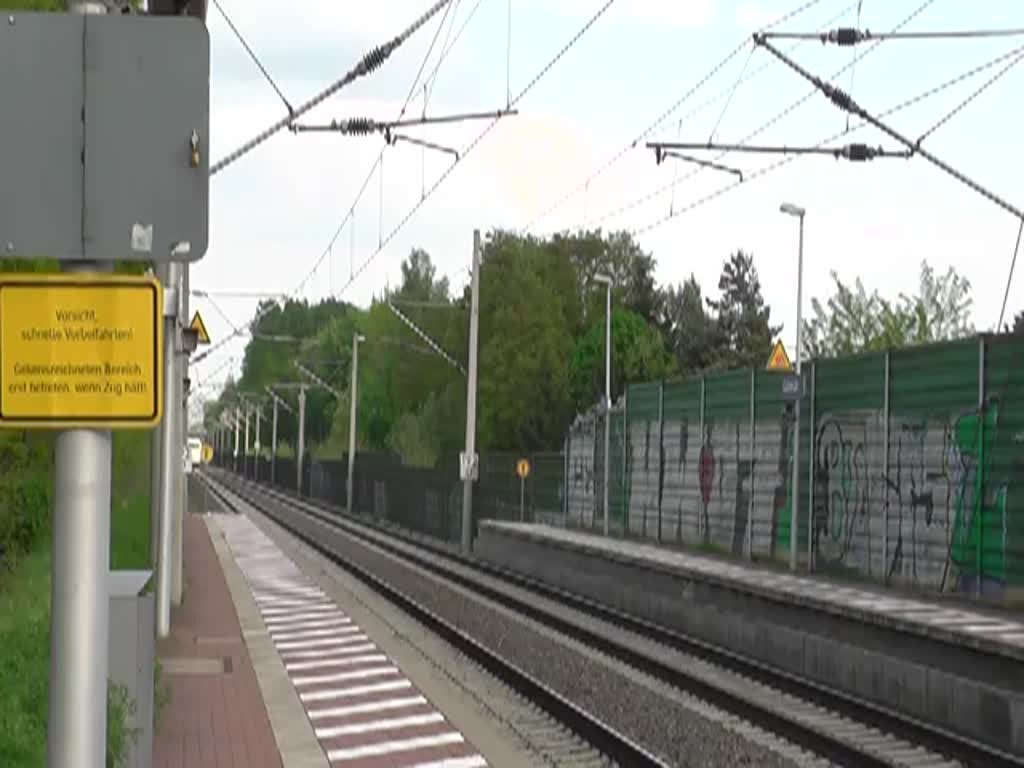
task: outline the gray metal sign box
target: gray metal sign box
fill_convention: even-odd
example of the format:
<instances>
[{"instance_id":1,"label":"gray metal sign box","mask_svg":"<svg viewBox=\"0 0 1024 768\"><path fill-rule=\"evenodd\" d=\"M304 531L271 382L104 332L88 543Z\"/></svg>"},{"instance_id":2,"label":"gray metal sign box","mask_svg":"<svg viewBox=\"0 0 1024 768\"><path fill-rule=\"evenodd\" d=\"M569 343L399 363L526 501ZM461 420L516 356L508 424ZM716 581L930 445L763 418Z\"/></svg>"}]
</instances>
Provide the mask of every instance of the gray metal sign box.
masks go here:
<instances>
[{"instance_id":1,"label":"gray metal sign box","mask_svg":"<svg viewBox=\"0 0 1024 768\"><path fill-rule=\"evenodd\" d=\"M45 257L63 260L198 261L207 251L209 208L209 99L210 51L207 27L197 18L29 13L0 14L0 258Z\"/></svg>"},{"instance_id":2,"label":"gray metal sign box","mask_svg":"<svg viewBox=\"0 0 1024 768\"><path fill-rule=\"evenodd\" d=\"M806 382L801 375L794 374L785 374L782 380L782 393L784 401L789 402L794 402L803 398L806 394Z\"/></svg>"}]
</instances>

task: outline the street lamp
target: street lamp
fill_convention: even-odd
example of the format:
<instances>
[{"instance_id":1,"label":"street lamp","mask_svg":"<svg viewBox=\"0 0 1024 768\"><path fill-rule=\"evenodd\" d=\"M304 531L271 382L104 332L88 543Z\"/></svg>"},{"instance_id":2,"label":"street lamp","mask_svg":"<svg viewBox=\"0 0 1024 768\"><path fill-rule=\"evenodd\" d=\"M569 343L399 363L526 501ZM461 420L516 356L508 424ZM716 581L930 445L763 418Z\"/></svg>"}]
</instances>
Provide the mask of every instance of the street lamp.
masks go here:
<instances>
[{"instance_id":1,"label":"street lamp","mask_svg":"<svg viewBox=\"0 0 1024 768\"><path fill-rule=\"evenodd\" d=\"M799 384L794 410L794 425L793 460L791 480L792 493L790 531L790 569L795 572L797 568L799 479L799 461L801 400L803 395L803 383L801 378L802 358L802 282L804 227L805 209L790 203L783 203L779 210L784 214L797 217L799 221L799 228L796 337L796 373ZM808 547L811 543L809 538Z\"/></svg>"},{"instance_id":2,"label":"street lamp","mask_svg":"<svg viewBox=\"0 0 1024 768\"><path fill-rule=\"evenodd\" d=\"M353 337L353 349L350 394L350 427L347 474L346 499L347 512L350 517L353 511L353 499L354 463L356 444L357 398L358 352L358 345L366 340L364 335L356 333Z\"/></svg>"},{"instance_id":3,"label":"street lamp","mask_svg":"<svg viewBox=\"0 0 1024 768\"><path fill-rule=\"evenodd\" d=\"M603 482L604 486L603 497L603 528L605 537L609 535L609 503L610 491L609 474L610 460L609 456L610 444L611 372L611 292L613 284L613 278L605 274L598 274L594 276L594 282L606 285L606 293L605 376L604 460Z\"/></svg>"}]
</instances>

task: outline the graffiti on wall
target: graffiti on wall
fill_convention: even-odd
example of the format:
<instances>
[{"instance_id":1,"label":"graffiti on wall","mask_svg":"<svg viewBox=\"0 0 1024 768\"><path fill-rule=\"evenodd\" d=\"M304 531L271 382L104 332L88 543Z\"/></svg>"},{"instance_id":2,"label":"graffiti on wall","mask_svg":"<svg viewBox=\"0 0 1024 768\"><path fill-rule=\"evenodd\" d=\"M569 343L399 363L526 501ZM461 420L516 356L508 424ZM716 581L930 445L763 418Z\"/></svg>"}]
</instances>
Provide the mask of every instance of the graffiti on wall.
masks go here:
<instances>
[{"instance_id":1,"label":"graffiti on wall","mask_svg":"<svg viewBox=\"0 0 1024 768\"><path fill-rule=\"evenodd\" d=\"M998 403L991 402L980 419L976 410L945 416L890 416L887 456L884 417L880 409L833 411L816 416L811 456L801 455L801 525L807 526L807 501L813 498L813 516L800 538L803 549L809 534L818 566L843 569L880 580L943 591L974 591L999 592L1005 584L1003 552L996 537L1005 526L1007 485L988 481L979 493L979 471L990 478L990 458L998 425ZM709 545L733 553L775 557L789 555L790 538L793 420L790 412L782 409L773 419L758 419L752 440L749 421L708 418L703 424L685 419L637 420L629 425L627 448L628 529L633 535ZM593 428L574 431L570 443L570 519L579 524L592 523L600 481L600 440L595 441ZM809 490L807 479L810 468L814 476Z\"/></svg>"},{"instance_id":2,"label":"graffiti on wall","mask_svg":"<svg viewBox=\"0 0 1024 768\"><path fill-rule=\"evenodd\" d=\"M998 425L998 404L990 403L982 420L974 410L947 418L890 418L888 467L886 472L884 420L877 410L829 414L820 420L816 434L814 540L818 560L895 582L944 591L975 591L979 574L979 545L983 543L983 520L999 521L1005 518L1006 493L997 482L986 484L986 494L979 494L979 468L985 469L984 454L991 453ZM980 576L983 592L1000 591L1005 581L1002 551L982 546ZM989 495L996 501L988 504L982 496Z\"/></svg>"}]
</instances>

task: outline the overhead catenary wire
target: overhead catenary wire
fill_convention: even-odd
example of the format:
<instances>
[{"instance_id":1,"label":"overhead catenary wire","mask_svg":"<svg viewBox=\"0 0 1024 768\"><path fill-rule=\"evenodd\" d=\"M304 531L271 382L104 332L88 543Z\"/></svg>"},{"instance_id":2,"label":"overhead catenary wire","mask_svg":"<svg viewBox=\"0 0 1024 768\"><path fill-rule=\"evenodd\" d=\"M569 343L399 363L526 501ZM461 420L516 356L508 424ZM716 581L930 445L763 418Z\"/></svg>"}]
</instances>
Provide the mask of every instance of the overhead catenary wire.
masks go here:
<instances>
[{"instance_id":1,"label":"overhead catenary wire","mask_svg":"<svg viewBox=\"0 0 1024 768\"><path fill-rule=\"evenodd\" d=\"M232 330L237 332L239 329L238 327L223 310L220 306L211 296L207 294L203 298L227 324Z\"/></svg>"},{"instance_id":2,"label":"overhead catenary wire","mask_svg":"<svg viewBox=\"0 0 1024 768\"><path fill-rule=\"evenodd\" d=\"M993 75L958 104L954 108L921 134L917 141L919 145L929 136L958 114L1005 75L1024 58L1024 45L1006 54L1006 58L1010 58L1009 62L1000 70Z\"/></svg>"},{"instance_id":3,"label":"overhead catenary wire","mask_svg":"<svg viewBox=\"0 0 1024 768\"><path fill-rule=\"evenodd\" d=\"M246 40L222 6L219 0L212 0L214 5L264 77L277 94L288 110L290 114L294 114L294 109L274 79L269 73L257 55Z\"/></svg>"},{"instance_id":4,"label":"overhead catenary wire","mask_svg":"<svg viewBox=\"0 0 1024 768\"><path fill-rule=\"evenodd\" d=\"M200 298L214 297L224 299L280 299L287 298L287 294L280 292L240 291L231 291L192 289L190 292L192 296Z\"/></svg>"},{"instance_id":5,"label":"overhead catenary wire","mask_svg":"<svg viewBox=\"0 0 1024 768\"><path fill-rule=\"evenodd\" d=\"M418 18L400 34L388 42L376 47L366 54L353 69L309 100L213 165L208 173L213 176L245 155L288 126L295 120L356 80L378 69L389 57L395 51L452 0L437 0L434 5Z\"/></svg>"},{"instance_id":6,"label":"overhead catenary wire","mask_svg":"<svg viewBox=\"0 0 1024 768\"><path fill-rule=\"evenodd\" d=\"M584 224L599 223L627 212L646 203L662 194L675 184L684 182L701 173L702 169L698 168L680 179L665 184L599 215L589 220ZM817 88L812 88L801 97L792 102L737 142L744 145L763 133L794 112L818 93ZM916 9L897 23L893 30L901 29L915 19L936 1L934 0L925 0ZM831 79L835 79L854 66L855 62L849 62L831 75ZM875 41L857 60L862 60L877 50L881 43ZM710 160L717 163L730 153L723 151ZM754 177L745 176L744 180Z\"/></svg>"},{"instance_id":7,"label":"overhead catenary wire","mask_svg":"<svg viewBox=\"0 0 1024 768\"><path fill-rule=\"evenodd\" d=\"M776 39L818 40L824 44L830 43L842 46L850 46L869 41L911 40L956 40L1020 36L1024 35L1024 28L929 31L892 32L888 33L873 33L869 30L862 30L856 27L843 27L823 32L762 32L765 38Z\"/></svg>"},{"instance_id":8,"label":"overhead catenary wire","mask_svg":"<svg viewBox=\"0 0 1024 768\"><path fill-rule=\"evenodd\" d=\"M743 82L744 77L756 50L756 47L752 47L737 78L715 123L709 134L709 141L713 140L717 133L728 109L736 93Z\"/></svg>"},{"instance_id":9,"label":"overhead catenary wire","mask_svg":"<svg viewBox=\"0 0 1024 768\"><path fill-rule=\"evenodd\" d=\"M1024 218L1024 212L1000 196L980 184L922 147L919 143L908 138L868 112L843 91L811 73L780 51L760 35L755 35L755 41L804 78L813 83L838 108L856 115L890 137L909 148L951 176L1017 217Z\"/></svg>"},{"instance_id":10,"label":"overhead catenary wire","mask_svg":"<svg viewBox=\"0 0 1024 768\"><path fill-rule=\"evenodd\" d=\"M418 202L403 217L377 250L359 268L350 280L338 293L343 293L379 255L387 245L459 165L479 144L499 122L500 118L494 120L476 136L462 152L459 158L446 169ZM511 101L510 108L515 105L533 89L564 56L608 10L616 0L607 0L604 4L599 8L577 32L534 76Z\"/></svg>"},{"instance_id":11,"label":"overhead catenary wire","mask_svg":"<svg viewBox=\"0 0 1024 768\"><path fill-rule=\"evenodd\" d=\"M426 92L424 98L423 110L425 111L434 90L441 66L445 62L480 7L483 0L477 0L467 16L452 39L450 33L455 21L455 14L452 18L452 22L444 45L431 73L425 80ZM447 42L450 37L452 42Z\"/></svg>"},{"instance_id":12,"label":"overhead catenary wire","mask_svg":"<svg viewBox=\"0 0 1024 768\"><path fill-rule=\"evenodd\" d=\"M355 226L355 212L373 177L383 163L383 148L373 165L369 169L354 199L330 239L327 246L318 257L311 268L290 296L301 295L309 281L314 277L325 259L329 258L338 239L346 226L350 224L350 282L354 275ZM430 78L435 78L444 59L457 42L482 1L478 1L447 49L443 49ZM250 322L248 326L253 327L273 308L269 307L263 312L258 312ZM207 354L214 352L220 346L241 335L236 334L210 349ZM436 13L437 5L429 11ZM456 5L461 0L455 0ZM415 81L411 91L415 88Z\"/></svg>"},{"instance_id":13,"label":"overhead catenary wire","mask_svg":"<svg viewBox=\"0 0 1024 768\"><path fill-rule=\"evenodd\" d=\"M655 147L656 153L656 161L660 164L665 158L675 158L690 163L738 176L742 181L742 170L709 161L659 146ZM670 206L670 212L674 207L675 189L673 186L672 193L672 200Z\"/></svg>"},{"instance_id":14,"label":"overhead catenary wire","mask_svg":"<svg viewBox=\"0 0 1024 768\"><path fill-rule=\"evenodd\" d=\"M518 114L518 110L509 108L493 110L456 113L444 115L435 115L385 121L378 121L372 118L360 117L335 120L325 124L293 124L290 129L295 133L312 132L335 132L346 135L364 136L376 133L384 133L403 128L484 120L492 120Z\"/></svg>"},{"instance_id":15,"label":"overhead catenary wire","mask_svg":"<svg viewBox=\"0 0 1024 768\"><path fill-rule=\"evenodd\" d=\"M854 90L855 77L856 73L856 64L858 56L858 52L855 47L852 53L852 57L850 73L850 93L852 94ZM861 25L861 16L863 8L863 0L858 0L856 20L856 27L859 29ZM845 119L845 126L847 131L849 131L851 115L846 112Z\"/></svg>"},{"instance_id":16,"label":"overhead catenary wire","mask_svg":"<svg viewBox=\"0 0 1024 768\"><path fill-rule=\"evenodd\" d=\"M751 43L748 37L744 37L742 41L728 53L680 97L666 109L635 138L625 145L584 180L564 194L535 217L523 228L522 232L528 232L581 191L588 189L589 185L615 164L673 115L676 111L720 72ZM770 29L791 19L819 4L822 0L809 0L796 8L781 16L764 28ZM744 79L749 80L758 73L754 71ZM732 90L731 88L721 94L719 98Z\"/></svg>"},{"instance_id":17,"label":"overhead catenary wire","mask_svg":"<svg viewBox=\"0 0 1024 768\"><path fill-rule=\"evenodd\" d=\"M809 154L828 155L838 159L846 159L856 162L862 162L882 157L895 158L910 158L915 154L913 150L891 150L880 147L872 147L864 143L852 143L839 147L738 144L711 142L705 144L685 142L648 142L647 147L655 150L657 162L661 162L660 158L673 150L717 150L729 153L733 152L763 154ZM707 161L675 155L674 156L714 168L732 171L735 169L722 168Z\"/></svg>"},{"instance_id":18,"label":"overhead catenary wire","mask_svg":"<svg viewBox=\"0 0 1024 768\"><path fill-rule=\"evenodd\" d=\"M236 359L233 355L221 361L220 364L215 367L208 373L201 377L197 377L197 381L203 382L215 376L225 369L229 365L233 363Z\"/></svg>"},{"instance_id":19,"label":"overhead catenary wire","mask_svg":"<svg viewBox=\"0 0 1024 768\"><path fill-rule=\"evenodd\" d=\"M765 176L784 167L800 157L800 155L787 155L769 165L759 169L744 177L743 183L738 181L719 188L692 201L687 205L670 215L660 217L643 226L633 230L634 235L640 235L651 231L678 217L697 209L734 190L745 183ZM1002 54L995 58L961 73L898 103L880 113L879 117L883 118L888 117L926 100L996 65L1010 56L1013 52ZM865 120L847 130L843 130L823 139L816 146L821 146L837 140L850 133L855 132L869 125Z\"/></svg>"},{"instance_id":20,"label":"overhead catenary wire","mask_svg":"<svg viewBox=\"0 0 1024 768\"><path fill-rule=\"evenodd\" d=\"M383 240L375 252L352 273L349 279L334 295L338 296L344 293L360 276L450 176L452 173L493 129L500 119L494 119L462 151L459 158L449 166L427 190L417 203L412 206ZM614 4L615 0L606 0L602 5L569 40L535 75L519 92L512 100L510 107L515 105L526 96L607 11ZM332 244L340 234L373 175L376 165L367 175L361 191L332 239ZM249 327L253 327L273 309L268 307L257 313L249 323ZM232 336L223 340L209 349L205 355L210 354L237 336ZM302 289L317 267L302 281L297 292ZM318 265L329 252L329 247L321 255ZM821 0L810 0L811 5Z\"/></svg>"},{"instance_id":21,"label":"overhead catenary wire","mask_svg":"<svg viewBox=\"0 0 1024 768\"><path fill-rule=\"evenodd\" d=\"M424 309L432 309L454 311L466 311L466 307L451 303L433 302L408 299L404 299L396 297L391 297L387 300L398 306L405 306Z\"/></svg>"},{"instance_id":22,"label":"overhead catenary wire","mask_svg":"<svg viewBox=\"0 0 1024 768\"><path fill-rule=\"evenodd\" d=\"M458 4L458 0L456 2L448 4L431 40L428 50L424 56L397 118L400 121L406 112L414 94L418 91L418 87L422 76L442 30L445 26L445 22L449 15L453 10L454 6Z\"/></svg>"},{"instance_id":23,"label":"overhead catenary wire","mask_svg":"<svg viewBox=\"0 0 1024 768\"><path fill-rule=\"evenodd\" d=\"M464 375L467 373L465 367L450 354L395 306L391 301L387 301L387 306L398 319L408 327L430 347L434 352Z\"/></svg>"}]
</instances>

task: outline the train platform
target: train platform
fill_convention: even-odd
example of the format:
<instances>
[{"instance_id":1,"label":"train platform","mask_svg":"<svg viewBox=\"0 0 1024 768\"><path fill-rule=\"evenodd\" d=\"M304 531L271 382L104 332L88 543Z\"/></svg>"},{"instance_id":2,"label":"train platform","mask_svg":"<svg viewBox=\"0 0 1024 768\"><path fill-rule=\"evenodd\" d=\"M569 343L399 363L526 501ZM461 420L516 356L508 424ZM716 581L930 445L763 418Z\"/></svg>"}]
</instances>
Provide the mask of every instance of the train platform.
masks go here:
<instances>
[{"instance_id":1,"label":"train platform","mask_svg":"<svg viewBox=\"0 0 1024 768\"><path fill-rule=\"evenodd\" d=\"M185 515L184 552L185 594L181 607L172 613L172 635L157 647L170 697L157 725L154 762L158 768L230 768L234 766L319 768L333 765L399 768L475 768L488 765L488 760L359 625L246 516L209 508L205 513Z\"/></svg>"},{"instance_id":2,"label":"train platform","mask_svg":"<svg viewBox=\"0 0 1024 768\"><path fill-rule=\"evenodd\" d=\"M773 568L673 550L654 545L539 524L481 521L474 548L478 557L659 623L766 663L885 706L900 707L939 727L948 727L1012 752L1024 751L1024 622L1008 611L964 606L938 598L908 597L894 590L841 583L824 577L792 574Z\"/></svg>"},{"instance_id":3,"label":"train platform","mask_svg":"<svg viewBox=\"0 0 1024 768\"><path fill-rule=\"evenodd\" d=\"M280 768L282 761L252 659L244 638L231 589L222 563L223 553L215 551L216 531L211 518L189 513L183 518L183 571L185 581L181 606L172 610L171 636L158 642L157 653L162 669L162 683L168 687L169 698L159 713L155 735L153 765L158 768Z\"/></svg>"}]
</instances>

